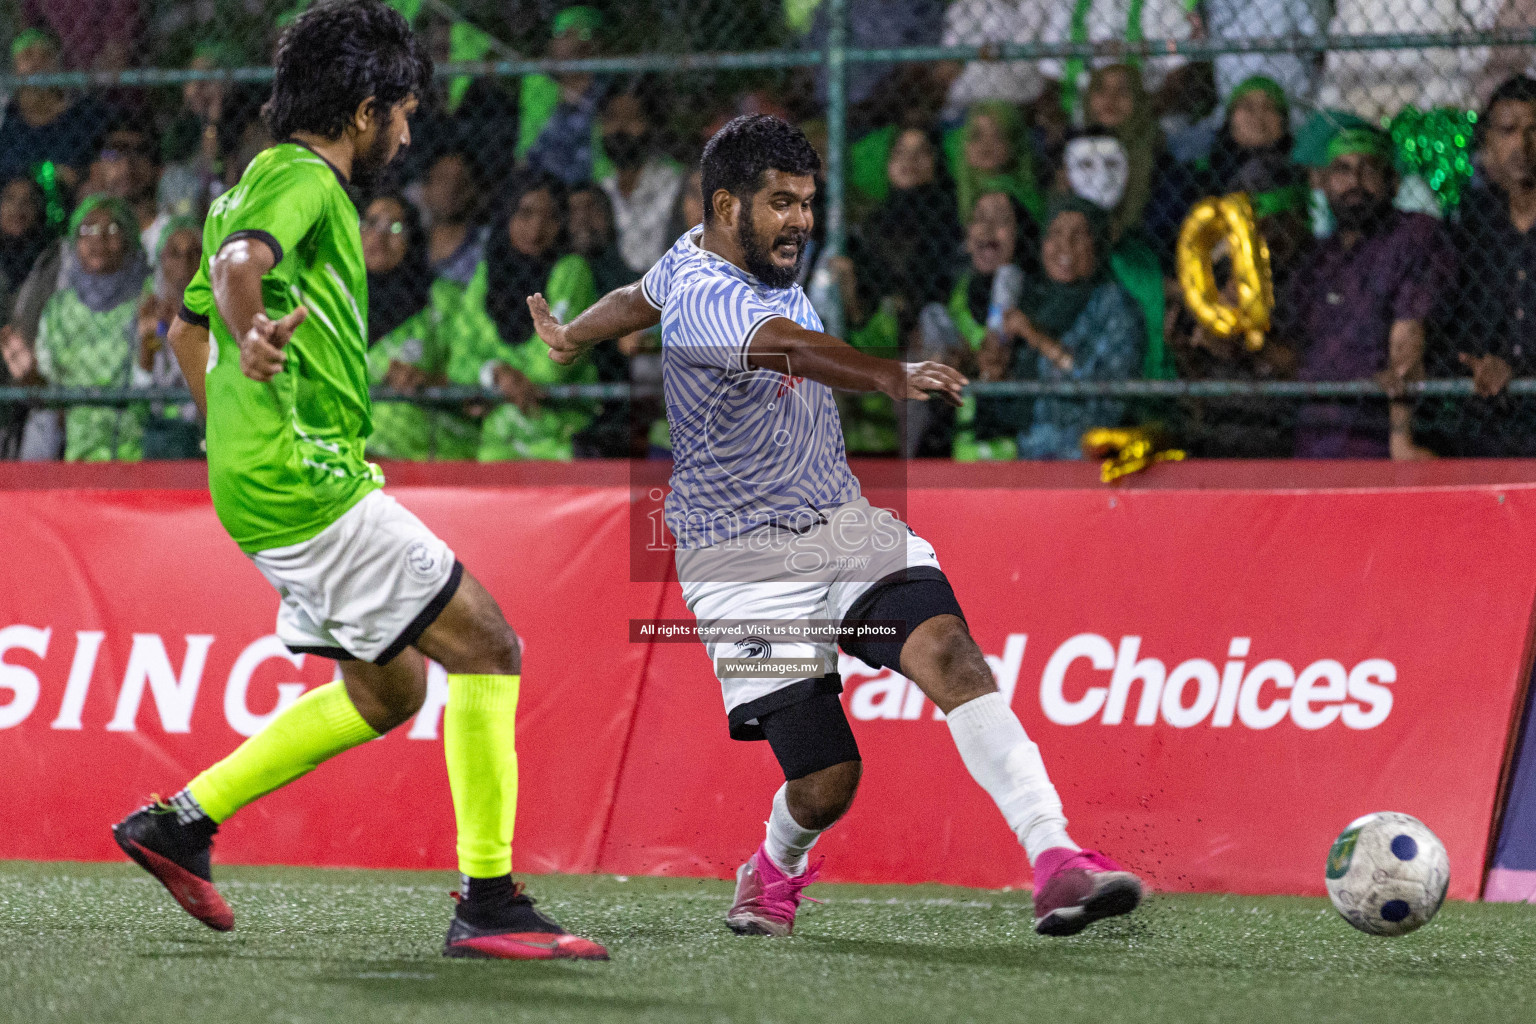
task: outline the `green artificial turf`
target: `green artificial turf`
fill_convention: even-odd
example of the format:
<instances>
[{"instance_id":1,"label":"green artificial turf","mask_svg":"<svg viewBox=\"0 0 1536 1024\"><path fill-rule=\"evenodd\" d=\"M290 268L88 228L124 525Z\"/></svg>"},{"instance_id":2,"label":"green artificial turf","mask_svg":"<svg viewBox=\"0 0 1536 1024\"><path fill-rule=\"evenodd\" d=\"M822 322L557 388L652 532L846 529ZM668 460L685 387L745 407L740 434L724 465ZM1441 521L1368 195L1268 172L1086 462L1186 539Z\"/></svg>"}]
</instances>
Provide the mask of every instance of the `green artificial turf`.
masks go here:
<instances>
[{"instance_id":1,"label":"green artificial turf","mask_svg":"<svg viewBox=\"0 0 1536 1024\"><path fill-rule=\"evenodd\" d=\"M0 863L0 1020L24 1022L386 1022L751 1021L1029 1021L1056 1022L1475 1021L1480 1023L1536 1020L1536 906L1450 904L1421 932L1393 941L1357 934L1318 899L1154 895L1137 913L1062 941L1033 935L1028 894L937 887L819 885L812 891L829 902L803 910L793 939L735 938L721 921L731 888L718 881L533 876L531 890L564 925L610 945L611 963L519 963L443 960L439 954L454 877L445 873L223 868L218 878L238 918L235 932L217 935L185 916L158 885L129 865Z\"/></svg>"}]
</instances>

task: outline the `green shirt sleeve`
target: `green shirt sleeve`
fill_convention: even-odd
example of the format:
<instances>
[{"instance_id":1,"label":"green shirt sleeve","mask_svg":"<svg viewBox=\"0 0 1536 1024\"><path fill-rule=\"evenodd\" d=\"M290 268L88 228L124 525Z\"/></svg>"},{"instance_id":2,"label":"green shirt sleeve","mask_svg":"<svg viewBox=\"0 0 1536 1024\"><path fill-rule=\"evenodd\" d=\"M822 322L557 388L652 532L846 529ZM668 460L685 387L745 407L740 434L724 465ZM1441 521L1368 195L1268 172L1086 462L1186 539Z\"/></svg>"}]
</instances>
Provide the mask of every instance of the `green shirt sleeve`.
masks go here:
<instances>
[{"instance_id":1,"label":"green shirt sleeve","mask_svg":"<svg viewBox=\"0 0 1536 1024\"><path fill-rule=\"evenodd\" d=\"M333 173L320 157L303 157L275 164L249 182L243 182L217 201L224 206L217 210L217 237L205 239L211 257L232 240L249 237L263 242L272 249L276 263L268 275L290 286L304 270L303 261L296 252L305 238L325 214L327 202L326 186Z\"/></svg>"},{"instance_id":2,"label":"green shirt sleeve","mask_svg":"<svg viewBox=\"0 0 1536 1024\"><path fill-rule=\"evenodd\" d=\"M201 265L183 292L182 306L191 317L189 321L206 327L214 308L210 282L204 269Z\"/></svg>"},{"instance_id":3,"label":"green shirt sleeve","mask_svg":"<svg viewBox=\"0 0 1536 1024\"><path fill-rule=\"evenodd\" d=\"M560 322L567 323L597 301L595 282L587 261L579 254L570 254L557 261L546 284L545 292L551 311ZM504 360L539 384L585 383L595 379L595 366L587 359L568 366L556 363L549 356L548 346L535 333L524 339L515 339L510 346L504 345Z\"/></svg>"},{"instance_id":4,"label":"green shirt sleeve","mask_svg":"<svg viewBox=\"0 0 1536 1024\"><path fill-rule=\"evenodd\" d=\"M487 265L482 262L453 315L445 343L449 378L452 383L479 384L484 366L489 362L503 362L522 371L540 384L571 382L592 368L585 360L574 367L564 367L548 359L546 346L533 335L528 338L502 339L485 307L488 279ZM543 290L552 311L561 322L567 322L597 302L596 284L588 263L580 255L570 254L557 261Z\"/></svg>"},{"instance_id":5,"label":"green shirt sleeve","mask_svg":"<svg viewBox=\"0 0 1536 1024\"><path fill-rule=\"evenodd\" d=\"M1111 254L1110 267L1113 276L1140 307L1145 333L1143 354L1142 377L1151 380L1174 380L1177 375L1171 352L1166 348L1163 330L1165 303L1162 272L1156 255L1142 239L1132 234L1124 237Z\"/></svg>"}]
</instances>

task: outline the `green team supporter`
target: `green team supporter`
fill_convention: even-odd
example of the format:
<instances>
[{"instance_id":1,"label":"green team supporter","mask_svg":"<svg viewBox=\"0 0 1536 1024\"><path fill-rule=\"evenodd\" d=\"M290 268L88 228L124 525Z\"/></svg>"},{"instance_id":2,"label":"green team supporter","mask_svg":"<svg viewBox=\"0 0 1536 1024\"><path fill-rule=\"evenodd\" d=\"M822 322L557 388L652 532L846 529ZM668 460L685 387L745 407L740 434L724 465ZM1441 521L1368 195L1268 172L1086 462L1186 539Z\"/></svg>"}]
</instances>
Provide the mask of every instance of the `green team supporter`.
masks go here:
<instances>
[{"instance_id":1,"label":"green team supporter","mask_svg":"<svg viewBox=\"0 0 1536 1024\"><path fill-rule=\"evenodd\" d=\"M848 148L848 186L865 206L873 207L885 201L890 191L888 165L893 148L902 128L897 125L889 125L874 130L854 141ZM953 175L963 164L964 129L956 126L943 133L941 139L944 158Z\"/></svg>"},{"instance_id":2,"label":"green team supporter","mask_svg":"<svg viewBox=\"0 0 1536 1024\"><path fill-rule=\"evenodd\" d=\"M138 223L125 203L95 194L83 200L71 219L68 242L71 252L62 286L46 302L39 321L36 348L38 374L53 385L68 387L125 387L131 384L137 316L149 271L138 242ZM148 407L137 403L131 407L73 406L64 415L66 461L137 460L142 457L142 433Z\"/></svg>"},{"instance_id":3,"label":"green team supporter","mask_svg":"<svg viewBox=\"0 0 1536 1024\"><path fill-rule=\"evenodd\" d=\"M567 367L550 360L547 346L534 335L509 344L502 340L485 302L490 284L488 265L482 262L466 291L450 345L448 380L453 383L490 385L491 368L499 361L523 373L532 383L543 386L597 381L596 367L587 360ZM484 419L477 456L482 461L517 459L571 460L573 436L590 422L596 409L592 403L543 404L529 416L510 402L497 407ZM569 254L556 261L542 290L555 316L566 323L598 300L590 267L581 255Z\"/></svg>"},{"instance_id":4,"label":"green team supporter","mask_svg":"<svg viewBox=\"0 0 1536 1024\"><path fill-rule=\"evenodd\" d=\"M381 402L373 408L374 429L367 441L367 453L382 458L421 461L432 459L474 459L479 445L479 432L475 422L453 412L431 409L409 402ZM463 301L465 289L451 279L438 277L433 283L428 304L373 345L367 353L369 384L382 385L391 363L396 361L417 367L430 376L447 375L452 327Z\"/></svg>"},{"instance_id":5,"label":"green team supporter","mask_svg":"<svg viewBox=\"0 0 1536 1024\"><path fill-rule=\"evenodd\" d=\"M206 386L208 399L207 443L210 490L219 519L243 551L254 552L312 539L371 491L383 486L382 473L364 459L364 440L372 430L366 358L367 291L357 211L336 170L301 144L283 143L262 152L251 163L236 186L213 203L206 223L203 262L184 298L190 313L208 317L211 340ZM287 344L285 368L267 383L258 383L241 373L239 344L218 314L207 286L210 259L233 238L254 238L271 246L276 263L261 281L267 315L275 320L302 304L309 313Z\"/></svg>"}]
</instances>

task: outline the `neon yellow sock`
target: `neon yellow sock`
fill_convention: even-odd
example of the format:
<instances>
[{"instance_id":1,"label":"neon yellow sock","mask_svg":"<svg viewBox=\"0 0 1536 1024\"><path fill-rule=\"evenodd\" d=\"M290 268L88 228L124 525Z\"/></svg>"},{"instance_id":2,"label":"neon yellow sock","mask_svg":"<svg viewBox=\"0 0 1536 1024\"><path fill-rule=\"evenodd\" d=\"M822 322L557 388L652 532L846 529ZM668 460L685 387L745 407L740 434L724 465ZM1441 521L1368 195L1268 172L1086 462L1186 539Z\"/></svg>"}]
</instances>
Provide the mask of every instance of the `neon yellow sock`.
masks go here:
<instances>
[{"instance_id":1,"label":"neon yellow sock","mask_svg":"<svg viewBox=\"0 0 1536 1024\"><path fill-rule=\"evenodd\" d=\"M221 823L243 806L311 771L321 762L379 735L359 714L347 694L343 682L336 681L309 691L261 731L241 744L234 752L197 776L186 787L212 821Z\"/></svg>"},{"instance_id":2,"label":"neon yellow sock","mask_svg":"<svg viewBox=\"0 0 1536 1024\"><path fill-rule=\"evenodd\" d=\"M444 717L444 746L457 826L457 853L460 873L475 878L497 877L511 872L511 848L518 792L518 767L515 746L515 719L520 687L519 675L448 675L449 694Z\"/></svg>"}]
</instances>

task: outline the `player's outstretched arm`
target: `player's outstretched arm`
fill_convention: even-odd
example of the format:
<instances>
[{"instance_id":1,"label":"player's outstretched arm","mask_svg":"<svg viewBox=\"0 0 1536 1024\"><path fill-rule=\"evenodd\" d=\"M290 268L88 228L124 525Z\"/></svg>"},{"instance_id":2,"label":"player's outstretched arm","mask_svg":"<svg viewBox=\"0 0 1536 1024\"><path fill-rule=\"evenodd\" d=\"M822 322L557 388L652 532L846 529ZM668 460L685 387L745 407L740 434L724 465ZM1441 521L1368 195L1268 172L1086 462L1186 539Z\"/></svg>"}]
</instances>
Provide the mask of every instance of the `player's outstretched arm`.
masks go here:
<instances>
[{"instance_id":1,"label":"player's outstretched arm","mask_svg":"<svg viewBox=\"0 0 1536 1024\"><path fill-rule=\"evenodd\" d=\"M527 299L536 332L550 348L550 356L554 362L565 365L575 362L592 346L604 340L614 339L656 326L660 321L660 314L645 297L640 282L635 282L606 294L568 324L563 325L554 317L543 295L538 292Z\"/></svg>"},{"instance_id":2,"label":"player's outstretched arm","mask_svg":"<svg viewBox=\"0 0 1536 1024\"><path fill-rule=\"evenodd\" d=\"M879 391L899 401L914 400L924 401L936 396L955 406L961 405L961 389L970 382L958 371L942 363L930 362L902 362L869 355L828 334L807 330L787 318L775 317L762 324L753 337L748 352L748 362L755 367L810 379L837 389L861 392Z\"/></svg>"},{"instance_id":3,"label":"player's outstretched arm","mask_svg":"<svg viewBox=\"0 0 1536 1024\"><path fill-rule=\"evenodd\" d=\"M207 412L205 378L209 348L211 341L208 329L185 321L178 316L172 319L167 338L168 344L180 367L199 413L206 418Z\"/></svg>"},{"instance_id":4,"label":"player's outstretched arm","mask_svg":"<svg viewBox=\"0 0 1536 1024\"><path fill-rule=\"evenodd\" d=\"M275 322L266 316L261 284L262 278L275 265L274 252L258 239L240 238L225 244L210 262L210 278L214 299L220 316L240 343L242 372L252 379L261 382L269 381L284 368L286 356L283 350L296 328L307 316L307 311L302 305Z\"/></svg>"}]
</instances>

